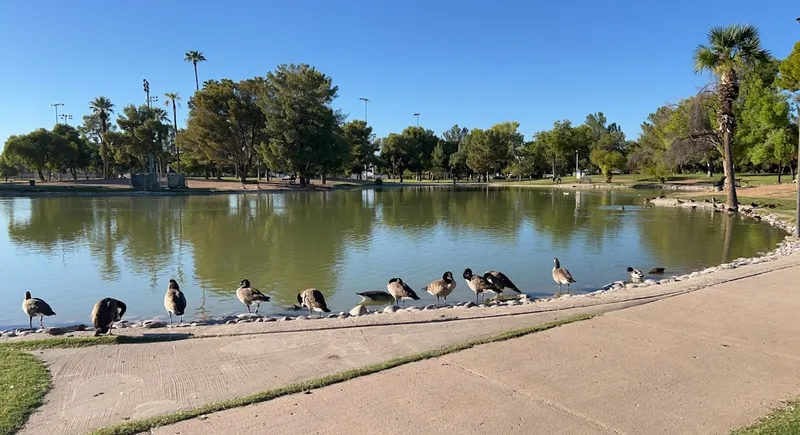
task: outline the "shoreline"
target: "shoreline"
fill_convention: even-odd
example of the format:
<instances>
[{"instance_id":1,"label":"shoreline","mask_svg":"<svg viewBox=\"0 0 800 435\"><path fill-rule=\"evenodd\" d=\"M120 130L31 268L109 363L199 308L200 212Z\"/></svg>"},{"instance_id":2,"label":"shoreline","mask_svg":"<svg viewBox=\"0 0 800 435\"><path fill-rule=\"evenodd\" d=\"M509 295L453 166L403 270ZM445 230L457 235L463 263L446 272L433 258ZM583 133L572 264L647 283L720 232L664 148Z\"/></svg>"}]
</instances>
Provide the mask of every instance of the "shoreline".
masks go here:
<instances>
[{"instance_id":1,"label":"shoreline","mask_svg":"<svg viewBox=\"0 0 800 435\"><path fill-rule=\"evenodd\" d=\"M152 335L157 330L164 334L179 334L200 337L262 333L291 332L373 326L381 326L444 322L457 320L498 317L580 308L652 298L662 298L725 282L724 272L744 268L772 263L800 252L800 240L792 236L795 226L772 213L760 214L760 209L742 205L740 209L743 215L759 220L787 232L787 236L772 250L752 257L738 258L733 261L682 275L674 275L657 280L649 279L639 283L615 281L591 292L532 300L526 295L505 300L491 301L487 304L477 304L471 301L463 301L444 306L434 304L399 307L392 305L370 312L364 307L357 305L348 312L342 311L323 316L302 314L295 316L274 316L249 314L229 315L171 326L159 318L134 321L123 320L115 324L115 335L136 336ZM33 330L15 329L0 331L0 344L55 336L90 336L93 329L86 324ZM654 206L668 206L728 212L726 204L669 198L644 200ZM307 322L310 320L325 320L318 322Z\"/></svg>"}]
</instances>

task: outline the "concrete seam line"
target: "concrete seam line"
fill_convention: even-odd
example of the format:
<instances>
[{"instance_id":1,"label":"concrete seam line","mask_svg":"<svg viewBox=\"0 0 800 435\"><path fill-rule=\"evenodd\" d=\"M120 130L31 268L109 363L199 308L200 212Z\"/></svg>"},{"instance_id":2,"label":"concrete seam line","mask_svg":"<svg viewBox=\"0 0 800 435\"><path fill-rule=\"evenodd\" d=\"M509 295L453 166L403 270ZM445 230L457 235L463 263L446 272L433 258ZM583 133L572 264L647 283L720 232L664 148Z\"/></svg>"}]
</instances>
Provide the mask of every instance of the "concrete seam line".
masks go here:
<instances>
[{"instance_id":1,"label":"concrete seam line","mask_svg":"<svg viewBox=\"0 0 800 435\"><path fill-rule=\"evenodd\" d=\"M469 368L444 357L440 357L439 359L468 373L475 376L486 380L514 393L518 394L574 417L584 422L614 434L625 434L625 433L610 426L601 421L589 416L574 411L560 403L551 400L544 397L534 395L518 390L499 380L483 374L475 370Z\"/></svg>"},{"instance_id":2,"label":"concrete seam line","mask_svg":"<svg viewBox=\"0 0 800 435\"><path fill-rule=\"evenodd\" d=\"M300 392L321 388L343 382L363 376L380 372L411 363L439 357L485 344L512 339L564 325L597 317L597 314L582 314L568 317L524 328L510 330L492 336L476 339L459 344L451 345L391 359L384 362L365 366L336 373L319 378L300 382L242 397L212 403L189 410L181 411L145 419L132 421L92 431L93 435L130 435L146 432L151 429L198 417L207 414L268 401Z\"/></svg>"}]
</instances>

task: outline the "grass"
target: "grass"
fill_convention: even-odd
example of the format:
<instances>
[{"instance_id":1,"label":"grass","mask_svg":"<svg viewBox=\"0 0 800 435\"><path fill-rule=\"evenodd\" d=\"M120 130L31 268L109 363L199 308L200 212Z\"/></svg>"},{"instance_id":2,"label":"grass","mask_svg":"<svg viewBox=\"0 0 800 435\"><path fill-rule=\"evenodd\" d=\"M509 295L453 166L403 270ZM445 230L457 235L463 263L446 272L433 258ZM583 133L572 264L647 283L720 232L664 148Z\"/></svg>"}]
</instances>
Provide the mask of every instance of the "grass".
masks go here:
<instances>
[{"instance_id":1,"label":"grass","mask_svg":"<svg viewBox=\"0 0 800 435\"><path fill-rule=\"evenodd\" d=\"M22 427L32 412L43 403L43 399L51 384L51 376L43 363L31 354L25 352L6 349L0 349L0 434L7 434L14 433Z\"/></svg>"},{"instance_id":2,"label":"grass","mask_svg":"<svg viewBox=\"0 0 800 435\"><path fill-rule=\"evenodd\" d=\"M320 388L343 382L359 377L394 368L403 365L438 357L472 348L480 345L508 340L543 331L567 324L592 318L594 315L587 314L568 317L563 319L524 328L512 330L497 335L396 358L385 362L366 366L337 373L312 380L296 383L247 396L209 404L190 410L177 412L140 420L132 421L94 431L92 435L121 435L142 433L156 427L172 424L211 413L272 400L280 397Z\"/></svg>"},{"instance_id":3,"label":"grass","mask_svg":"<svg viewBox=\"0 0 800 435\"><path fill-rule=\"evenodd\" d=\"M800 401L792 401L785 407L777 410L748 427L737 430L731 432L731 435L791 435L800 433Z\"/></svg>"}]
</instances>

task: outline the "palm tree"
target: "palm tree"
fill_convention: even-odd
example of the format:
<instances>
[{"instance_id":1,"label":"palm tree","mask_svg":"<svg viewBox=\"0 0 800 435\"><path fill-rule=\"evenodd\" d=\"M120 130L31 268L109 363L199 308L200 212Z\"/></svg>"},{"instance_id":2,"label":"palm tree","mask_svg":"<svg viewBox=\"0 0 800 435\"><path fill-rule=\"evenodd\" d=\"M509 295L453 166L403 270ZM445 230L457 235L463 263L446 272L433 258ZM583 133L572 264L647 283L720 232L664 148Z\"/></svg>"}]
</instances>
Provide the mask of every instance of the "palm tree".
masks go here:
<instances>
[{"instance_id":1,"label":"palm tree","mask_svg":"<svg viewBox=\"0 0 800 435\"><path fill-rule=\"evenodd\" d=\"M175 140L178 130L177 126L176 109L181 104L177 102L181 100L179 93L168 93L170 92L164 94L166 99L165 106L169 107L171 104L173 111L173 122L174 126L173 135L173 143L175 144L177 155L177 172L180 173L180 151L176 141Z\"/></svg>"},{"instance_id":2,"label":"palm tree","mask_svg":"<svg viewBox=\"0 0 800 435\"><path fill-rule=\"evenodd\" d=\"M189 51L185 53L185 61L193 63L194 68L196 84L196 90L200 91L199 90L199 85L197 69L197 63L200 62L207 61L202 52L194 51Z\"/></svg>"},{"instance_id":3,"label":"palm tree","mask_svg":"<svg viewBox=\"0 0 800 435\"><path fill-rule=\"evenodd\" d=\"M108 179L108 123L110 115L113 111L114 104L108 99L102 96L100 96L90 102L90 108L95 115L99 118L101 130L101 152L103 163L103 178Z\"/></svg>"},{"instance_id":4,"label":"palm tree","mask_svg":"<svg viewBox=\"0 0 800 435\"><path fill-rule=\"evenodd\" d=\"M718 127L723 140L724 166L728 191L727 196L728 207L738 211L738 202L735 189L732 144L736 126L733 107L739 93L739 72L769 59L770 53L761 47L758 29L750 25L732 25L727 27L712 27L708 35L709 45L698 44L694 54L694 67L697 74L708 70L717 77L718 83L717 91L719 102L719 108L717 114Z\"/></svg>"}]
</instances>

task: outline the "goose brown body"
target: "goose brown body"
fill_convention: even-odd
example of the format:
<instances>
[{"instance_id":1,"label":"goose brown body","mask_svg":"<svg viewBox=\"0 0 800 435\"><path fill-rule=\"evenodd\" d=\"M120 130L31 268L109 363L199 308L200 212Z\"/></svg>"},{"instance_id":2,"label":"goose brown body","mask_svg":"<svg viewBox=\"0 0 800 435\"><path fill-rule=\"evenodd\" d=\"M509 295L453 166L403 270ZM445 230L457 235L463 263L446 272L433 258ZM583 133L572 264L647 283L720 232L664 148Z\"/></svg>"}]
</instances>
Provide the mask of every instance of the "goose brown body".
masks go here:
<instances>
[{"instance_id":1,"label":"goose brown body","mask_svg":"<svg viewBox=\"0 0 800 435\"><path fill-rule=\"evenodd\" d=\"M25 293L25 298L22 304L22 309L29 317L29 325L32 330L32 317L40 317L40 327L43 328L43 317L48 316L56 315L56 314L49 305L42 299L31 297L31 292L27 291Z\"/></svg>"},{"instance_id":2,"label":"goose brown body","mask_svg":"<svg viewBox=\"0 0 800 435\"><path fill-rule=\"evenodd\" d=\"M499 294L501 291L488 280L482 276L473 274L471 268L466 268L463 274L463 277L466 281L469 287L476 295L476 303L478 300L480 295L486 291L490 291Z\"/></svg>"},{"instance_id":3,"label":"goose brown body","mask_svg":"<svg viewBox=\"0 0 800 435\"><path fill-rule=\"evenodd\" d=\"M434 281L424 288L422 290L427 292L437 298L437 305L439 302L439 298L443 298L446 304L446 298L453 292L456 287L456 282L453 277L452 272L446 271L442 276L442 278Z\"/></svg>"},{"instance_id":4,"label":"goose brown body","mask_svg":"<svg viewBox=\"0 0 800 435\"><path fill-rule=\"evenodd\" d=\"M312 311L325 312L330 312L326 304L324 297L320 291L315 288L310 288L303 291L296 296L299 304L308 308L310 314Z\"/></svg>"},{"instance_id":5,"label":"goose brown body","mask_svg":"<svg viewBox=\"0 0 800 435\"><path fill-rule=\"evenodd\" d=\"M488 271L484 273L483 277L501 291L507 288L517 293L521 293L517 286L502 272L498 271Z\"/></svg>"},{"instance_id":6,"label":"goose brown body","mask_svg":"<svg viewBox=\"0 0 800 435\"><path fill-rule=\"evenodd\" d=\"M91 319L95 330L95 336L105 333L111 336L111 330L113 323L119 321L125 313L127 308L123 302L113 298L104 298L97 302L94 307L91 315Z\"/></svg>"},{"instance_id":7,"label":"goose brown body","mask_svg":"<svg viewBox=\"0 0 800 435\"><path fill-rule=\"evenodd\" d=\"M561 289L561 285L565 284L569 287L570 283L576 282L572 276L568 269L560 267L560 262L558 258L554 258L554 262L555 266L552 270L552 276L553 280L557 283L559 287L559 292Z\"/></svg>"},{"instance_id":8,"label":"goose brown body","mask_svg":"<svg viewBox=\"0 0 800 435\"><path fill-rule=\"evenodd\" d=\"M399 302L404 303L405 299L419 300L420 299L413 289L409 286L400 278L393 278L388 281L387 288L388 292L393 296L395 300L395 305Z\"/></svg>"},{"instance_id":9,"label":"goose brown body","mask_svg":"<svg viewBox=\"0 0 800 435\"><path fill-rule=\"evenodd\" d=\"M257 315L261 303L270 301L270 297L264 294L259 290L252 287L248 279L243 279L236 291L237 298L247 307L248 312L251 312L250 306L254 304L257 306L255 312Z\"/></svg>"},{"instance_id":10,"label":"goose brown body","mask_svg":"<svg viewBox=\"0 0 800 435\"><path fill-rule=\"evenodd\" d=\"M174 279L170 279L167 291L165 294L164 303L165 308L167 311L170 319L170 323L172 323L172 315L174 314L180 317L181 322L187 305L185 296L180 289L178 284Z\"/></svg>"},{"instance_id":11,"label":"goose brown body","mask_svg":"<svg viewBox=\"0 0 800 435\"><path fill-rule=\"evenodd\" d=\"M365 292L355 293L363 298L358 305L369 306L376 306L393 304L395 303L395 299L393 295L385 291L367 291Z\"/></svg>"}]
</instances>

